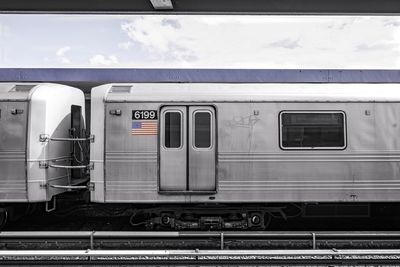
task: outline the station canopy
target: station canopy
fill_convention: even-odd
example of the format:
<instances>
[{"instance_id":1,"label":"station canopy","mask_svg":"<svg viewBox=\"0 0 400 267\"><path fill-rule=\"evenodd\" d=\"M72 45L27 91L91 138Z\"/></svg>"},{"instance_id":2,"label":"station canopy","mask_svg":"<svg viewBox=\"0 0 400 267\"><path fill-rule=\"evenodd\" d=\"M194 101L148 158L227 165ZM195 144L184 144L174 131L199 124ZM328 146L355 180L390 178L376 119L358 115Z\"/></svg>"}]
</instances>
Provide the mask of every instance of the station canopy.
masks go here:
<instances>
[{"instance_id":1,"label":"station canopy","mask_svg":"<svg viewBox=\"0 0 400 267\"><path fill-rule=\"evenodd\" d=\"M400 13L400 0L33 0L2 0L0 3L0 12L7 13L103 13L143 13L197 14L301 14L355 14L359 15L364 14L396 14Z\"/></svg>"}]
</instances>

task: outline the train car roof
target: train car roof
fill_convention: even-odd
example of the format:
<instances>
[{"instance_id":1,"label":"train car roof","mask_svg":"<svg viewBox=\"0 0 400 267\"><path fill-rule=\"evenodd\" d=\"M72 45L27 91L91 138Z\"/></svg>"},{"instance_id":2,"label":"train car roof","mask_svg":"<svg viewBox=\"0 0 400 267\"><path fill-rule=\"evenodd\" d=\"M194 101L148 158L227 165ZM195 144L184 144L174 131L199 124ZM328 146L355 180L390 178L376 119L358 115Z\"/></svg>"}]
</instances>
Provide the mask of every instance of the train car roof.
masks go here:
<instances>
[{"instance_id":1,"label":"train car roof","mask_svg":"<svg viewBox=\"0 0 400 267\"><path fill-rule=\"evenodd\" d=\"M17 100L22 101L27 100L29 99L31 94L37 86L39 84L35 83L0 83L0 100Z\"/></svg>"},{"instance_id":2,"label":"train car roof","mask_svg":"<svg viewBox=\"0 0 400 267\"><path fill-rule=\"evenodd\" d=\"M303 83L291 84L275 83L253 84L201 83L135 83L133 84L107 84L93 88L92 97L103 97L104 101L109 102L221 102L257 102L261 101L284 102L396 102L400 102L400 84L364 84Z\"/></svg>"},{"instance_id":3,"label":"train car roof","mask_svg":"<svg viewBox=\"0 0 400 267\"><path fill-rule=\"evenodd\" d=\"M9 82L11 83L0 83L0 100L25 101L31 99L33 94L39 90L39 91L43 88L47 88L55 91L56 93L57 88L62 88L67 89L67 91L63 90L63 94L67 94L68 90L67 88L72 89L72 87L64 85L51 83L15 83ZM55 99L55 95L51 96L47 96L49 102ZM57 95L58 99L63 96Z\"/></svg>"}]
</instances>

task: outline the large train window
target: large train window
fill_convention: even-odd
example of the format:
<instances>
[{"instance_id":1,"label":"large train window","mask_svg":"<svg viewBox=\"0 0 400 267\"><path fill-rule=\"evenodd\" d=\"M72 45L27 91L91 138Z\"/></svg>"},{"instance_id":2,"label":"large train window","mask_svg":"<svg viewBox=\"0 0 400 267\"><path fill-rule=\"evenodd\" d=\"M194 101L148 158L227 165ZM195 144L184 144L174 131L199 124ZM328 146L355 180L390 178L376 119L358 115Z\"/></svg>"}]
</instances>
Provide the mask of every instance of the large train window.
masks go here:
<instances>
[{"instance_id":1,"label":"large train window","mask_svg":"<svg viewBox=\"0 0 400 267\"><path fill-rule=\"evenodd\" d=\"M208 111L196 111L194 114L194 147L199 148L207 148L211 147L211 113Z\"/></svg>"},{"instance_id":2,"label":"large train window","mask_svg":"<svg viewBox=\"0 0 400 267\"><path fill-rule=\"evenodd\" d=\"M280 137L280 144L282 149L344 149L346 145L345 112L326 112L318 111L312 112L290 111L280 112L280 124L281 128Z\"/></svg>"},{"instance_id":3,"label":"large train window","mask_svg":"<svg viewBox=\"0 0 400 267\"><path fill-rule=\"evenodd\" d=\"M164 137L164 144L166 148L177 148L181 147L181 132L182 118L181 120L182 115L180 112L174 111L169 111L171 112L166 112L164 116L164 128L165 132Z\"/></svg>"}]
</instances>

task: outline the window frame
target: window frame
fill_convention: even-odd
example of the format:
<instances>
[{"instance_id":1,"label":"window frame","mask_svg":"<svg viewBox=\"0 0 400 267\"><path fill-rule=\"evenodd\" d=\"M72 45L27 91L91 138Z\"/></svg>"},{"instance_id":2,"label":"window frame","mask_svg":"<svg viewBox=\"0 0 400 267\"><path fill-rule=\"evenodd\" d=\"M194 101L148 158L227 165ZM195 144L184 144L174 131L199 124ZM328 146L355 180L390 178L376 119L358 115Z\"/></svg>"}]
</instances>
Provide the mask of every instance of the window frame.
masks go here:
<instances>
[{"instance_id":1,"label":"window frame","mask_svg":"<svg viewBox=\"0 0 400 267\"><path fill-rule=\"evenodd\" d=\"M340 110L284 110L279 112L279 146L281 150L335 150L345 150L347 147L347 119L346 114L344 111ZM284 147L283 144L283 137L282 139L283 132L282 115L289 113L296 113L296 114L300 113L304 114L317 113L329 113L327 114L335 113L339 113L343 115L343 134L344 142L343 146L337 147Z\"/></svg>"},{"instance_id":2,"label":"window frame","mask_svg":"<svg viewBox=\"0 0 400 267\"><path fill-rule=\"evenodd\" d=\"M213 121L214 119L213 114L214 113L207 109L196 109L192 114L192 144L191 144L193 149L198 150L211 150L213 147L213 141L214 143L213 136L213 130L214 132L213 125ZM197 147L195 143L196 136L196 132L195 117L197 113L208 113L210 116L210 121L209 119L210 125L210 145L207 147Z\"/></svg>"},{"instance_id":3,"label":"window frame","mask_svg":"<svg viewBox=\"0 0 400 267\"><path fill-rule=\"evenodd\" d=\"M164 149L173 150L179 150L183 148L184 146L184 134L183 130L184 130L183 126L184 116L183 112L181 110L173 109L166 109L162 114L162 118L163 122L162 123L163 127L162 132L162 145ZM166 136L166 127L165 123L166 113L179 113L180 117L180 146L178 147L167 147L166 144L165 140Z\"/></svg>"}]
</instances>

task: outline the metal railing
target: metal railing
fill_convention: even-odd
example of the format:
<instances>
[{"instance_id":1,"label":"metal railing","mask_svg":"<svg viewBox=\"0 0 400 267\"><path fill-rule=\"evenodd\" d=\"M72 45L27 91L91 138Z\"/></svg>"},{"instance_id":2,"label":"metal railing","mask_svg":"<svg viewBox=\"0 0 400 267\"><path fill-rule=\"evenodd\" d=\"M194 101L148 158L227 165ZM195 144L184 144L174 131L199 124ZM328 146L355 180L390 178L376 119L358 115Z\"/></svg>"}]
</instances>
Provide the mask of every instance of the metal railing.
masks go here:
<instances>
[{"instance_id":1,"label":"metal railing","mask_svg":"<svg viewBox=\"0 0 400 267\"><path fill-rule=\"evenodd\" d=\"M296 232L270 231L226 231L222 232L216 231L201 232L203 231L177 232L149 231L19 231L17 232L0 232L0 241L4 240L23 239L50 239L48 240L61 239L66 240L72 239L87 240L89 244L88 249L94 249L96 240L113 239L129 240L150 239L167 239L180 240L193 238L204 239L212 238L219 241L221 250L226 249L225 242L234 239L262 239L270 241L280 239L291 240L300 239L309 241L311 250L318 250L317 242L321 240L331 240L335 239L348 240L364 240L369 243L372 240L383 240L392 239L400 242L400 231L383 231L373 232L369 231L351 232L324 231L314 232L294 231Z\"/></svg>"}]
</instances>

